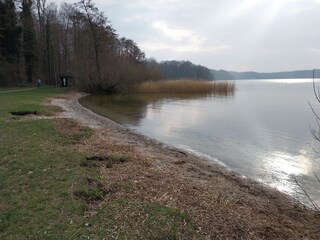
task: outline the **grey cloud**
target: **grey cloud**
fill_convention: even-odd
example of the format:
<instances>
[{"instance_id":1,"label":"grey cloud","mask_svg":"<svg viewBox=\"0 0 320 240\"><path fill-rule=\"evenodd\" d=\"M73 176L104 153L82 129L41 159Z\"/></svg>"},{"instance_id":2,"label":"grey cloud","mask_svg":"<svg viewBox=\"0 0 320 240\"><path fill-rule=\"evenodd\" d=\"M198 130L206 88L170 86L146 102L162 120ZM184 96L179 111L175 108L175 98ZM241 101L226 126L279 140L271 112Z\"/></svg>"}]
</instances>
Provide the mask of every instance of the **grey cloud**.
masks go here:
<instances>
[{"instance_id":1,"label":"grey cloud","mask_svg":"<svg viewBox=\"0 0 320 240\"><path fill-rule=\"evenodd\" d=\"M109 18L119 35L131 38L140 45L149 57L154 57L159 60L173 59L182 60L190 60L196 63L217 69L267 71L275 71L305 69L310 69L318 67L320 54L320 29L317 25L320 21L320 0L203 0L199 1L189 0L109 0L105 1L97 0L97 5Z\"/></svg>"}]
</instances>

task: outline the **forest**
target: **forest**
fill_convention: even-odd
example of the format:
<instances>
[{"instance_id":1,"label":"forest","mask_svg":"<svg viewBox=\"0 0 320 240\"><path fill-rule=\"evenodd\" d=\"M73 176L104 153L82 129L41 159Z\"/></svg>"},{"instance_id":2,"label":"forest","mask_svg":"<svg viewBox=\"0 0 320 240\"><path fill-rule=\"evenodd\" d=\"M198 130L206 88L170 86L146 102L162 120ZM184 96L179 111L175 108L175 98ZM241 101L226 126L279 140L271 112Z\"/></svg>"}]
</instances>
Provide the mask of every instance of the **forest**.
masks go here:
<instances>
[{"instance_id":1,"label":"forest","mask_svg":"<svg viewBox=\"0 0 320 240\"><path fill-rule=\"evenodd\" d=\"M213 76L208 68L200 65L196 65L194 64L189 61L178 61L172 60L174 61L164 61L159 64L159 66L161 73L164 77L166 79L189 79L208 80L213 80Z\"/></svg>"},{"instance_id":2,"label":"forest","mask_svg":"<svg viewBox=\"0 0 320 240\"><path fill-rule=\"evenodd\" d=\"M134 85L146 81L156 81L162 79L178 79L182 78L201 79L212 79L210 71L205 67L186 61L167 61L159 63L153 59L147 59L144 53L133 40L119 36L109 20L95 5L91 0L81 0L77 3L72 4L64 3L59 6L54 3L49 3L45 0L0 0L0 86L22 86L34 83L37 79L41 79L45 84L58 86L61 74L71 76L75 86L81 90L94 92L98 91L109 92L130 92Z\"/></svg>"}]
</instances>

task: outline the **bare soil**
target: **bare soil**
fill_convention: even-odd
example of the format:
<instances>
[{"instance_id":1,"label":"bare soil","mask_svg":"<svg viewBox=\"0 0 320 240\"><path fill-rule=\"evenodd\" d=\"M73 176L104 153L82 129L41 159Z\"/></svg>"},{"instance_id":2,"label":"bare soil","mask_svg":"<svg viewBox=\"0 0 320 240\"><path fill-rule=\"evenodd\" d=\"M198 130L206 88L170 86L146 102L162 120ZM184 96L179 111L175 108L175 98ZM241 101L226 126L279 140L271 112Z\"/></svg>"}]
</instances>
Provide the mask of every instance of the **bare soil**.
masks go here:
<instances>
[{"instance_id":1,"label":"bare soil","mask_svg":"<svg viewBox=\"0 0 320 240\"><path fill-rule=\"evenodd\" d=\"M94 129L95 133L91 138L73 146L75 150L94 153L100 156L109 156L110 154L122 156L129 156L131 160L108 167L103 165L99 166L101 176L108 184L104 189L108 189L118 184L128 187L109 195L107 201L113 198L128 197L147 202L160 203L172 208L186 212L190 215L197 226L200 233L207 239L320 239L320 217L319 213L308 208L299 203L292 198L276 190L239 175L216 163L184 151L171 147L127 129L108 119L100 116L83 107L77 102L82 95L73 93L67 97L51 99L51 104L61 108L65 111L59 113L58 118L70 118L82 125ZM62 122L57 122L58 130L74 131L78 130L73 121L67 121L68 126L60 127Z\"/></svg>"}]
</instances>

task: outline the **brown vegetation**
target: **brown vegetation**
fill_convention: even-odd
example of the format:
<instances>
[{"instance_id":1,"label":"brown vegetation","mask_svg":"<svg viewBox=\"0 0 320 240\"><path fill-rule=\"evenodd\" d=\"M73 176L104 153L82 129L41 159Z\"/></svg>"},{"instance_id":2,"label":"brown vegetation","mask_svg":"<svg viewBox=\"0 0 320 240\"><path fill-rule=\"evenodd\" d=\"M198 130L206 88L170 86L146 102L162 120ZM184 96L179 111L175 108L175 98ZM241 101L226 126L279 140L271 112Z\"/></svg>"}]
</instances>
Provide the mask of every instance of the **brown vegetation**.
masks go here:
<instances>
[{"instance_id":1,"label":"brown vegetation","mask_svg":"<svg viewBox=\"0 0 320 240\"><path fill-rule=\"evenodd\" d=\"M190 80L187 79L185 80L159 81L160 82L145 82L137 86L135 90L136 93L153 93L151 94L158 93L205 93L212 94L210 93L225 95L233 94L235 89L235 84L230 82L214 82Z\"/></svg>"},{"instance_id":2,"label":"brown vegetation","mask_svg":"<svg viewBox=\"0 0 320 240\"><path fill-rule=\"evenodd\" d=\"M248 179L242 178L236 174L228 171L220 166L206 161L186 152L174 149L152 140L143 137L120 127L106 119L93 114L80 107L77 109L70 99L60 103L71 115L79 120L84 124L96 128L96 133L89 139L74 146L77 151L92 152L101 156L112 155L130 156L130 161L115 165L111 168L104 166L99 166L101 175L107 184L104 189L113 189L117 186L117 191L110 193L104 201L108 202L120 199L132 199L143 202L163 204L168 207L188 213L205 239L319 239L319 215L296 202L288 196ZM143 224L149 216L142 216L136 224ZM117 217L121 219L121 208ZM95 208L98 213L101 209Z\"/></svg>"},{"instance_id":3,"label":"brown vegetation","mask_svg":"<svg viewBox=\"0 0 320 240\"><path fill-rule=\"evenodd\" d=\"M318 216L312 212L295 203L288 198L277 192L264 187L252 181L242 179L235 175L224 173L212 166L194 162L194 158L188 154L160 147L158 151L141 152L138 146L127 145L110 139L105 131L86 141L85 146L78 146L79 148L102 153L125 154L132 157L132 161L111 168L105 167L100 168L102 177L108 184L107 188L112 188L116 185L122 187L113 195L109 195L109 199L126 198L141 201L161 204L188 213L196 224L200 233L209 239L301 239L306 236L310 239L318 239L317 226ZM150 141L148 148L153 148Z\"/></svg>"}]
</instances>

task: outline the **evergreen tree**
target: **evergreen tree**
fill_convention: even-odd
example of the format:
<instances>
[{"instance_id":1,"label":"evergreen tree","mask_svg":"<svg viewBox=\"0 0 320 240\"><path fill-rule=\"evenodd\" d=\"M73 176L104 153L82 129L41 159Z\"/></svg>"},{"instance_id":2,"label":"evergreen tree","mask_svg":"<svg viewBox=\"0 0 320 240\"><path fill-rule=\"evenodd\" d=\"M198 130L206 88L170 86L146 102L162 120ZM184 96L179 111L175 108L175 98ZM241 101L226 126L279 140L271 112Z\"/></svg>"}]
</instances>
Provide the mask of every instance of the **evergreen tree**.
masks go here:
<instances>
[{"instance_id":1,"label":"evergreen tree","mask_svg":"<svg viewBox=\"0 0 320 240\"><path fill-rule=\"evenodd\" d=\"M18 62L19 58L20 51L21 35L21 28L18 24L16 13L15 5L13 0L5 0L4 2L0 2L0 48L1 54L9 64L10 63L14 64Z\"/></svg>"},{"instance_id":2,"label":"evergreen tree","mask_svg":"<svg viewBox=\"0 0 320 240\"><path fill-rule=\"evenodd\" d=\"M19 66L20 61L21 43L21 26L19 25L15 5L14 0L1 0L0 3L0 85L5 86L9 85L13 85L20 81Z\"/></svg>"},{"instance_id":3,"label":"evergreen tree","mask_svg":"<svg viewBox=\"0 0 320 240\"><path fill-rule=\"evenodd\" d=\"M22 11L21 15L23 28L22 27L23 33L23 52L25 60L26 74L29 82L32 82L32 80L34 73L35 65L37 60L36 47L36 37L34 20L33 20L31 8L32 6L32 1L30 0L23 0L22 5Z\"/></svg>"}]
</instances>

